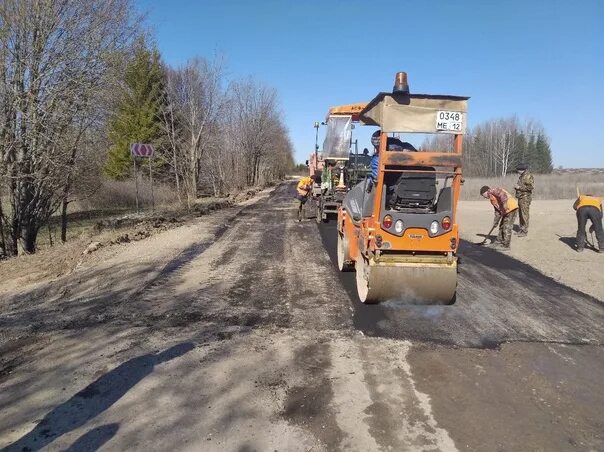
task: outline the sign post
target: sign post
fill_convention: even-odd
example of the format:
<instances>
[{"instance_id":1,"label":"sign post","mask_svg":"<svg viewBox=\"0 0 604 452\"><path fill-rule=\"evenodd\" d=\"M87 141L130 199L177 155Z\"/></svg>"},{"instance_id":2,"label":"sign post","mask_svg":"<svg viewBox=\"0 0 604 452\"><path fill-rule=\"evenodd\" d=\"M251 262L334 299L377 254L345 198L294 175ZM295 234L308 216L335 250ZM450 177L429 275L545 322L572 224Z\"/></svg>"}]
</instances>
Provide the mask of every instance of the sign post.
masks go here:
<instances>
[{"instance_id":1,"label":"sign post","mask_svg":"<svg viewBox=\"0 0 604 452\"><path fill-rule=\"evenodd\" d=\"M153 184L152 165L152 156L150 156L148 160L149 166L149 173L151 189L152 211L153 210L154 212L154 195Z\"/></svg>"},{"instance_id":2,"label":"sign post","mask_svg":"<svg viewBox=\"0 0 604 452\"><path fill-rule=\"evenodd\" d=\"M139 200L138 183L138 179L136 165L136 157L133 157L134 170L135 184L136 202L136 206L137 214L139 211Z\"/></svg>"},{"instance_id":3,"label":"sign post","mask_svg":"<svg viewBox=\"0 0 604 452\"><path fill-rule=\"evenodd\" d=\"M152 168L152 164L151 160L154 154L154 149L151 144L133 143L130 148L131 155L133 159L134 165L135 180L136 192L136 201L137 213L139 208L138 191L138 185L136 165L136 157L144 157L148 158L149 168L149 173L151 188L152 208L154 211L154 194L153 185Z\"/></svg>"}]
</instances>

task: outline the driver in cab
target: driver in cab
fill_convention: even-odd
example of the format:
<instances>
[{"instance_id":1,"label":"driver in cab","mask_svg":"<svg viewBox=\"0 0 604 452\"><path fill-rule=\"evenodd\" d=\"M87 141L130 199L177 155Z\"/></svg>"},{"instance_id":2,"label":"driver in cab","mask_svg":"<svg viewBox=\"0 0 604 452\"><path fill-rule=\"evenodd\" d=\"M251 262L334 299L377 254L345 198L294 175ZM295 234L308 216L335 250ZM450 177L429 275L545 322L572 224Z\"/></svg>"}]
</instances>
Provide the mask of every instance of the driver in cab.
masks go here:
<instances>
[{"instance_id":1,"label":"driver in cab","mask_svg":"<svg viewBox=\"0 0 604 452\"><path fill-rule=\"evenodd\" d=\"M374 148L374 153L371 159L371 172L368 178L367 192L370 193L377 180L379 165L379 154L380 130L373 132L371 139L371 143ZM411 144L407 142L402 142L399 138L389 137L387 139L387 151L399 151L417 152L417 149Z\"/></svg>"}]
</instances>

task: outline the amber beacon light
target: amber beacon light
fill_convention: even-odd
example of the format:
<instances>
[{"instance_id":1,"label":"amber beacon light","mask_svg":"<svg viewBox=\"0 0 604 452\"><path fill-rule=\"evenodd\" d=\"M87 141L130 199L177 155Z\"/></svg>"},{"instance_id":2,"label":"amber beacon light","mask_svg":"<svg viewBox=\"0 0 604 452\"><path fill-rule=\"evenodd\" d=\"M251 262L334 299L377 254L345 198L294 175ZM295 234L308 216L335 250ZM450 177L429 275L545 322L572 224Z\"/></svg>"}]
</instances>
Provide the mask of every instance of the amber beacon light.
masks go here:
<instances>
[{"instance_id":1,"label":"amber beacon light","mask_svg":"<svg viewBox=\"0 0 604 452\"><path fill-rule=\"evenodd\" d=\"M407 72L397 72L395 76L395 81L393 89L393 93L409 94L409 87L407 79Z\"/></svg>"}]
</instances>

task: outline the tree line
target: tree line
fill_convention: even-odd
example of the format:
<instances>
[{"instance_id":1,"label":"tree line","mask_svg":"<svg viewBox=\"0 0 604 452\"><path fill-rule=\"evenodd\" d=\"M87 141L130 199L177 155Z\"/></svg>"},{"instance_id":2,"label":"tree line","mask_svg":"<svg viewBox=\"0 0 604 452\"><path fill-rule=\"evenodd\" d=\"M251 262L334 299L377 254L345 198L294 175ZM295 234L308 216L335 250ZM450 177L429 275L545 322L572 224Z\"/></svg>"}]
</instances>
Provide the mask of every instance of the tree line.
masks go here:
<instances>
[{"instance_id":1,"label":"tree line","mask_svg":"<svg viewBox=\"0 0 604 452\"><path fill-rule=\"evenodd\" d=\"M514 171L518 164L527 164L532 172L539 173L551 173L553 169L551 150L548 137L542 125L533 120L520 121L517 117L513 117L487 120L469 129L464 137L464 147L463 158L464 174L468 176L485 177L503 176ZM439 150L452 149L452 137L448 135L433 135L422 143L421 149Z\"/></svg>"},{"instance_id":2,"label":"tree line","mask_svg":"<svg viewBox=\"0 0 604 452\"><path fill-rule=\"evenodd\" d=\"M282 178L293 166L292 147L279 105L277 91L250 78L228 82L225 75L224 64L220 59L195 58L180 67L174 68L162 64L158 51L149 48L142 42L137 45L133 60L127 68L123 93L115 115L109 120L109 134L112 144L104 170L109 177L120 179L131 177L133 167L129 149L132 142L152 143L156 150L155 170L162 179L172 182L179 196L190 205L201 191L217 195L250 186L267 184Z\"/></svg>"},{"instance_id":3,"label":"tree line","mask_svg":"<svg viewBox=\"0 0 604 452\"><path fill-rule=\"evenodd\" d=\"M171 184L181 200L190 206L201 192L220 195L252 185L266 184L283 177L293 165L292 147L275 90L252 79L229 81L221 59L194 58L178 68L163 63L160 54L141 29L141 22L130 0L106 0L99 2L84 0L3 0L0 4L0 257L35 252L38 233L54 214L62 215L62 241L66 240L68 204L75 200L92 195L101 185L103 178L126 179L133 177L130 145L137 142L152 143L157 151L152 163L156 176L166 184Z\"/></svg>"}]
</instances>

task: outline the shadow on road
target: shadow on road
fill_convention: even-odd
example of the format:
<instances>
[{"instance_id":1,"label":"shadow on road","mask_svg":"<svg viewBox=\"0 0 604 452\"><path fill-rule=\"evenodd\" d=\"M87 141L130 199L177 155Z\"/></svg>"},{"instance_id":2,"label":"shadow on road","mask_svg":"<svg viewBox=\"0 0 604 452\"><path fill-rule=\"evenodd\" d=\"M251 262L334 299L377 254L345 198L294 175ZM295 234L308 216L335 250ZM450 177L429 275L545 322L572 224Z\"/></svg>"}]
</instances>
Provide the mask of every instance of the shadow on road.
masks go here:
<instances>
[{"instance_id":1,"label":"shadow on road","mask_svg":"<svg viewBox=\"0 0 604 452\"><path fill-rule=\"evenodd\" d=\"M558 235L559 241L565 244L571 248L571 249L576 250L576 237L574 236L569 237L565 237ZM588 239L585 244L585 248L588 249L598 252L598 248Z\"/></svg>"},{"instance_id":2,"label":"shadow on road","mask_svg":"<svg viewBox=\"0 0 604 452\"><path fill-rule=\"evenodd\" d=\"M576 250L576 238L574 237L563 237L558 235L559 239L559 241L570 247L571 249Z\"/></svg>"},{"instance_id":3,"label":"shadow on road","mask_svg":"<svg viewBox=\"0 0 604 452\"><path fill-rule=\"evenodd\" d=\"M494 242L496 241L498 237L495 235L479 234L475 234L479 237L482 237L485 241L490 240L490 242ZM478 244L480 243L475 243Z\"/></svg>"},{"instance_id":4,"label":"shadow on road","mask_svg":"<svg viewBox=\"0 0 604 452\"><path fill-rule=\"evenodd\" d=\"M109 408L145 377L152 373L156 365L169 361L185 354L195 347L189 341L174 346L159 353L146 354L129 360L103 375L62 404L53 409L37 424L35 428L18 440L3 450L8 451L38 450L48 445L61 436L82 426ZM109 424L92 430L77 440L70 450L82 450L74 448L77 444L84 445L88 442L102 444L110 439L117 430L117 424ZM91 446L85 450L95 450Z\"/></svg>"},{"instance_id":5,"label":"shadow on road","mask_svg":"<svg viewBox=\"0 0 604 452\"><path fill-rule=\"evenodd\" d=\"M65 452L72 452L95 451L97 450L112 438L113 438L119 429L119 424L115 423L107 424L95 428L89 431L76 440L70 447L65 450Z\"/></svg>"}]
</instances>

